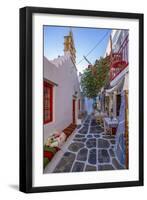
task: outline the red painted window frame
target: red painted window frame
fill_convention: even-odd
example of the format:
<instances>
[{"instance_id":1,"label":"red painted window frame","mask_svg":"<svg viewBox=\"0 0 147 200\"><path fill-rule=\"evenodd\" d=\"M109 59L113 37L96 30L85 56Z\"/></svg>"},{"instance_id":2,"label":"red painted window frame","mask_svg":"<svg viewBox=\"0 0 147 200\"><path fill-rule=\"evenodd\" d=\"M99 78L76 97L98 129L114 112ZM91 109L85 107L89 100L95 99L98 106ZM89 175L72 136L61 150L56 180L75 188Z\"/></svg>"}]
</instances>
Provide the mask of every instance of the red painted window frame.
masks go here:
<instances>
[{"instance_id":1,"label":"red painted window frame","mask_svg":"<svg viewBox=\"0 0 147 200\"><path fill-rule=\"evenodd\" d=\"M44 114L45 110L44 101L45 100L44 97L45 98L43 93L43 119L44 124L46 124L53 121L53 85L49 83L46 81L44 81L43 85L43 89L44 91L45 87L49 90L50 94L50 102L49 100L50 108L50 113L49 118L45 120L44 118Z\"/></svg>"}]
</instances>

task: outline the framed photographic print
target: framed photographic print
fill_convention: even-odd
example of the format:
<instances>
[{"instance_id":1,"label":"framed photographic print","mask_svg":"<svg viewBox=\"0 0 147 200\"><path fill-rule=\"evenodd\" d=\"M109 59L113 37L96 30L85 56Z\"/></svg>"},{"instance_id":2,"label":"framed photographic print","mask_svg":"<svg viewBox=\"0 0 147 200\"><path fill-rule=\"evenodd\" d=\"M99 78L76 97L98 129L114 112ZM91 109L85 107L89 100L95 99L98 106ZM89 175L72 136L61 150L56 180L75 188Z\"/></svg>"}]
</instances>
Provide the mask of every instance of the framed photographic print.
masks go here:
<instances>
[{"instance_id":1,"label":"framed photographic print","mask_svg":"<svg viewBox=\"0 0 147 200\"><path fill-rule=\"evenodd\" d=\"M143 14L80 10L75 10L50 8L26 7L20 9L20 191L29 193L36 192L47 192L56 191L122 187L137 186L143 185Z\"/></svg>"}]
</instances>

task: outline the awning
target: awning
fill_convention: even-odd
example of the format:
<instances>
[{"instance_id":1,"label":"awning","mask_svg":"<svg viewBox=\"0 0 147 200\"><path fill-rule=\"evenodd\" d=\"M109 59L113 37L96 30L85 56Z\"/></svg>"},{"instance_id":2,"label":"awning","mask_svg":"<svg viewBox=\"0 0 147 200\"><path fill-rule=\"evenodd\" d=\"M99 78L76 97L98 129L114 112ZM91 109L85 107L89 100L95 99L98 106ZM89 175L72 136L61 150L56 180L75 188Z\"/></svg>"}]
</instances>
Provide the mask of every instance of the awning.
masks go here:
<instances>
[{"instance_id":1,"label":"awning","mask_svg":"<svg viewBox=\"0 0 147 200\"><path fill-rule=\"evenodd\" d=\"M115 86L111 88L106 90L106 93L110 94L111 93L123 87L124 79L123 77L119 82L119 84L118 82Z\"/></svg>"}]
</instances>

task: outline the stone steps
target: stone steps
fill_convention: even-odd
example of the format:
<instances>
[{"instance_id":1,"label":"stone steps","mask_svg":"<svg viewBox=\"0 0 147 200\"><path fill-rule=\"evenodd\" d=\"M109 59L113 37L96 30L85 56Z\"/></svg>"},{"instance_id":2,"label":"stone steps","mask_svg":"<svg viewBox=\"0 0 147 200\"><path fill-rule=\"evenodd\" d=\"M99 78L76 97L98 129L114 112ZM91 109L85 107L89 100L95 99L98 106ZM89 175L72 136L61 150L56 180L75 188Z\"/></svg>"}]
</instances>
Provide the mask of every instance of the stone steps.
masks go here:
<instances>
[{"instance_id":1,"label":"stone steps","mask_svg":"<svg viewBox=\"0 0 147 200\"><path fill-rule=\"evenodd\" d=\"M68 127L63 130L63 131L66 135L68 137L72 134L75 129L76 129L77 125L73 124L70 124Z\"/></svg>"}]
</instances>

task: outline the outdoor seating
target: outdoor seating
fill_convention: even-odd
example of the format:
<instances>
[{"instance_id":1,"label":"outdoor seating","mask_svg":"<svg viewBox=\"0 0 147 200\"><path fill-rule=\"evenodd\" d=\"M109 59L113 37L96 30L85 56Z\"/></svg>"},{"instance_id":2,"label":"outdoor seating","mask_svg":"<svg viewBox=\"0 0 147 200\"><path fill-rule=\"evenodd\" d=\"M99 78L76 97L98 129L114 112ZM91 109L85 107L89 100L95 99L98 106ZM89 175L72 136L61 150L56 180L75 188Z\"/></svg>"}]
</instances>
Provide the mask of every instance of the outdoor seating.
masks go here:
<instances>
[{"instance_id":1,"label":"outdoor seating","mask_svg":"<svg viewBox=\"0 0 147 200\"><path fill-rule=\"evenodd\" d=\"M116 131L118 124L118 119L116 118L105 117L104 120L104 129L105 133L112 135L116 133Z\"/></svg>"},{"instance_id":2,"label":"outdoor seating","mask_svg":"<svg viewBox=\"0 0 147 200\"><path fill-rule=\"evenodd\" d=\"M103 128L104 128L104 125L103 118L106 117L106 113L100 112L96 112L98 113L95 113L96 122Z\"/></svg>"}]
</instances>

